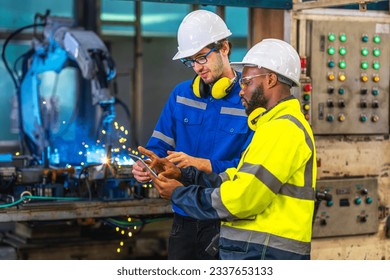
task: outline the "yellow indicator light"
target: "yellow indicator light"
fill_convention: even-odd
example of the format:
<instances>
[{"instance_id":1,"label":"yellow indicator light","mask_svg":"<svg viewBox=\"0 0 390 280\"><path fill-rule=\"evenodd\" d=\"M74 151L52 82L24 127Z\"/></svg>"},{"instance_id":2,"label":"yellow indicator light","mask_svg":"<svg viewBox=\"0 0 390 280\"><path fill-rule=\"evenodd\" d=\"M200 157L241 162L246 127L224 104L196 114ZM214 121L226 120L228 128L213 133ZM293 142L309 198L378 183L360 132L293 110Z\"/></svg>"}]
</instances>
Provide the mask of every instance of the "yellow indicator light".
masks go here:
<instances>
[{"instance_id":1,"label":"yellow indicator light","mask_svg":"<svg viewBox=\"0 0 390 280\"><path fill-rule=\"evenodd\" d=\"M379 117L377 115L373 115L371 119L373 123L374 122L378 122L379 121Z\"/></svg>"},{"instance_id":2,"label":"yellow indicator light","mask_svg":"<svg viewBox=\"0 0 390 280\"><path fill-rule=\"evenodd\" d=\"M309 104L305 104L303 108L304 108L304 110L308 111L310 109L310 105Z\"/></svg>"},{"instance_id":3,"label":"yellow indicator light","mask_svg":"<svg viewBox=\"0 0 390 280\"><path fill-rule=\"evenodd\" d=\"M338 120L341 122L345 121L346 118L344 114L340 114L338 117Z\"/></svg>"},{"instance_id":4,"label":"yellow indicator light","mask_svg":"<svg viewBox=\"0 0 390 280\"><path fill-rule=\"evenodd\" d=\"M366 76L365 74L361 76L361 81L363 82L367 82L368 80L367 74Z\"/></svg>"},{"instance_id":5,"label":"yellow indicator light","mask_svg":"<svg viewBox=\"0 0 390 280\"><path fill-rule=\"evenodd\" d=\"M374 83L375 82L379 82L380 79L378 75L374 75L373 78Z\"/></svg>"},{"instance_id":6,"label":"yellow indicator light","mask_svg":"<svg viewBox=\"0 0 390 280\"><path fill-rule=\"evenodd\" d=\"M331 81L332 81L336 78L335 77L333 73L329 73L328 75L328 79Z\"/></svg>"},{"instance_id":7,"label":"yellow indicator light","mask_svg":"<svg viewBox=\"0 0 390 280\"><path fill-rule=\"evenodd\" d=\"M346 79L346 78L345 74L340 74L339 77L340 82L341 81L345 81Z\"/></svg>"}]
</instances>

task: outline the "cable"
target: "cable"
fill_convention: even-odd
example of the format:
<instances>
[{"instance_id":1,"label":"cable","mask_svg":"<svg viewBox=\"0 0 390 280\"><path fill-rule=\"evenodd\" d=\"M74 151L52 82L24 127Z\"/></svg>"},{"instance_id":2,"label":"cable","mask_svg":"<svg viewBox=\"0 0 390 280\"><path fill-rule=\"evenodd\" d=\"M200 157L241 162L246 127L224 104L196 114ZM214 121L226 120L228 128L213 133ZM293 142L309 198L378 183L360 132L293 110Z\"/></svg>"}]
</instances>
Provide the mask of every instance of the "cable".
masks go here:
<instances>
[{"instance_id":1,"label":"cable","mask_svg":"<svg viewBox=\"0 0 390 280\"><path fill-rule=\"evenodd\" d=\"M46 25L43 23L41 24L33 24L26 26L20 28L10 34L11 35L7 37L3 45L2 52L2 59L5 66L12 79L16 89L19 87L17 80L14 75L16 74L14 73L13 73L6 59L5 55L5 51L8 44L11 39L19 33L26 29L31 28L42 27Z\"/></svg>"},{"instance_id":2,"label":"cable","mask_svg":"<svg viewBox=\"0 0 390 280\"><path fill-rule=\"evenodd\" d=\"M47 197L28 195L24 195L26 196L23 196L19 199L18 200L11 203L7 204L0 205L0 208L6 208L14 206L26 201L26 199L30 199L30 200L34 199L39 200L57 200L72 201L76 201L83 200L82 198L68 197Z\"/></svg>"}]
</instances>

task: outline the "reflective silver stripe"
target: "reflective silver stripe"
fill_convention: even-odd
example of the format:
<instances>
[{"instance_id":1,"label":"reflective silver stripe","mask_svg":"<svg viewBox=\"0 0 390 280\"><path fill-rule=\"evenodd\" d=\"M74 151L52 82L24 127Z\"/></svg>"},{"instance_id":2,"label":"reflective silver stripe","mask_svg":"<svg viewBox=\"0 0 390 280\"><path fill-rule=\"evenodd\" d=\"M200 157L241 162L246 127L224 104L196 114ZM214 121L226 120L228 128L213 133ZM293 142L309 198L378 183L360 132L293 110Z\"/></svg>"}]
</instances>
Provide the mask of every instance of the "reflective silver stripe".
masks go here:
<instances>
[{"instance_id":1,"label":"reflective silver stripe","mask_svg":"<svg viewBox=\"0 0 390 280\"><path fill-rule=\"evenodd\" d=\"M220 114L224 114L231 115L247 117L247 115L244 109L233 108L227 107L221 107Z\"/></svg>"},{"instance_id":2,"label":"reflective silver stripe","mask_svg":"<svg viewBox=\"0 0 390 280\"><path fill-rule=\"evenodd\" d=\"M212 206L216 211L220 219L229 220L234 220L238 219L236 216L232 215L222 202L220 191L220 188L215 188L211 194L211 200Z\"/></svg>"},{"instance_id":3,"label":"reflective silver stripe","mask_svg":"<svg viewBox=\"0 0 390 280\"><path fill-rule=\"evenodd\" d=\"M247 163L244 163L238 172L243 172L248 173L253 175L267 186L270 190L276 194L279 193L283 195L301 199L310 200L315 200L315 192L312 186L313 184L312 177L313 167L314 149L314 145L310 136L302 124L294 116L290 115L285 115L277 119L287 119L291 121L299 127L304 133L306 142L312 152L311 156L306 165L304 179L305 177L305 181L303 187L290 184L282 184L282 182L264 167L260 165L256 165Z\"/></svg>"},{"instance_id":4,"label":"reflective silver stripe","mask_svg":"<svg viewBox=\"0 0 390 280\"><path fill-rule=\"evenodd\" d=\"M282 185L282 182L264 167L261 165L244 162L244 164L240 167L239 172L241 172L248 173L253 175L259 180L265 184L270 190L276 194L279 193L280 189Z\"/></svg>"},{"instance_id":5,"label":"reflective silver stripe","mask_svg":"<svg viewBox=\"0 0 390 280\"><path fill-rule=\"evenodd\" d=\"M202 102L198 101L183 97L177 95L176 102L179 103L192 107L200 109L205 110L207 106L207 103Z\"/></svg>"},{"instance_id":6,"label":"reflective silver stripe","mask_svg":"<svg viewBox=\"0 0 390 280\"><path fill-rule=\"evenodd\" d=\"M220 179L221 177L222 183L228 180L229 180L229 176L227 172L223 172L219 174Z\"/></svg>"},{"instance_id":7,"label":"reflective silver stripe","mask_svg":"<svg viewBox=\"0 0 390 280\"><path fill-rule=\"evenodd\" d=\"M278 236L267 233L235 228L223 225L221 224L220 237L235 241L247 242L255 244L265 245L270 247L279 249L303 255L307 255L310 254L311 246L310 242L304 242Z\"/></svg>"},{"instance_id":8,"label":"reflective silver stripe","mask_svg":"<svg viewBox=\"0 0 390 280\"><path fill-rule=\"evenodd\" d=\"M306 181L304 187L300 187L290 184L284 184L280 190L280 194L287 196L303 199L308 200L314 200L315 198L315 194L314 190L311 185L307 185Z\"/></svg>"},{"instance_id":9,"label":"reflective silver stripe","mask_svg":"<svg viewBox=\"0 0 390 280\"><path fill-rule=\"evenodd\" d=\"M279 119L287 119L291 121L296 125L303 131L305 135L306 143L309 147L312 152L311 156L306 165L304 178L305 180L303 188L288 184L286 184L282 187L281 194L288 196L296 197L295 194L300 193L300 198L310 200L315 200L315 192L313 188L313 176L312 172L313 172L314 148L314 144L309 134L303 125L298 119L291 115L286 115L278 118Z\"/></svg>"},{"instance_id":10,"label":"reflective silver stripe","mask_svg":"<svg viewBox=\"0 0 390 280\"><path fill-rule=\"evenodd\" d=\"M153 137L154 137L163 141L174 148L175 148L175 140L173 138L169 137L158 131L154 130L152 136Z\"/></svg>"}]
</instances>

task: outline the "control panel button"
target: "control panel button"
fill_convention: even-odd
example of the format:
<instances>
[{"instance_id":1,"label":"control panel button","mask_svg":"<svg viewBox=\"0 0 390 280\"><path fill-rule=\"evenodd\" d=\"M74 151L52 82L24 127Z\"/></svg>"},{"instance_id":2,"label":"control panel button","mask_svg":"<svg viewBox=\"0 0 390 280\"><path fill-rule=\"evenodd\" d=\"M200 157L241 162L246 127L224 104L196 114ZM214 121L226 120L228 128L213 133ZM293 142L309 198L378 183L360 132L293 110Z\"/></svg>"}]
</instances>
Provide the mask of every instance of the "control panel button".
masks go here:
<instances>
[{"instance_id":1,"label":"control panel button","mask_svg":"<svg viewBox=\"0 0 390 280\"><path fill-rule=\"evenodd\" d=\"M373 54L375 57L379 57L381 53L379 49L378 50L377 48L373 50Z\"/></svg>"},{"instance_id":2,"label":"control panel button","mask_svg":"<svg viewBox=\"0 0 390 280\"><path fill-rule=\"evenodd\" d=\"M362 202L360 197L356 197L358 198L355 198L354 202L356 205L360 205L361 203Z\"/></svg>"},{"instance_id":3,"label":"control panel button","mask_svg":"<svg viewBox=\"0 0 390 280\"><path fill-rule=\"evenodd\" d=\"M329 47L327 51L329 55L334 55L335 53L335 49L333 47Z\"/></svg>"},{"instance_id":4,"label":"control panel button","mask_svg":"<svg viewBox=\"0 0 390 280\"><path fill-rule=\"evenodd\" d=\"M379 121L379 116L377 115L373 115L372 114L371 121L375 123Z\"/></svg>"},{"instance_id":5,"label":"control panel button","mask_svg":"<svg viewBox=\"0 0 390 280\"><path fill-rule=\"evenodd\" d=\"M335 41L336 37L334 33L329 33L328 36L328 40L331 42Z\"/></svg>"},{"instance_id":6,"label":"control panel button","mask_svg":"<svg viewBox=\"0 0 390 280\"><path fill-rule=\"evenodd\" d=\"M346 118L344 114L339 114L338 119L340 122L344 122Z\"/></svg>"},{"instance_id":7,"label":"control panel button","mask_svg":"<svg viewBox=\"0 0 390 280\"><path fill-rule=\"evenodd\" d=\"M334 120L334 116L332 114L328 114L326 118L327 121L329 122L333 122Z\"/></svg>"}]
</instances>

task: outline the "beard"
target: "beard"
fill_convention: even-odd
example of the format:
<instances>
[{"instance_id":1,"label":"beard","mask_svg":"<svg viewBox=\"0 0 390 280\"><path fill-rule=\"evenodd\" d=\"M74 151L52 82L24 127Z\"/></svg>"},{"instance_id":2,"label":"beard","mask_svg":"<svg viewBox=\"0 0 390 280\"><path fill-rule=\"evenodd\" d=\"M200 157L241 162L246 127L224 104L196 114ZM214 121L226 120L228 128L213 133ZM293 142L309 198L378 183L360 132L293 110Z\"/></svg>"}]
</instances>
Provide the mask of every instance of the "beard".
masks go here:
<instances>
[{"instance_id":1,"label":"beard","mask_svg":"<svg viewBox=\"0 0 390 280\"><path fill-rule=\"evenodd\" d=\"M250 100L247 102L247 106L245 110L247 115L249 116L255 109L261 107L266 108L268 101L264 95L264 91L263 84L261 84L255 89Z\"/></svg>"}]
</instances>

